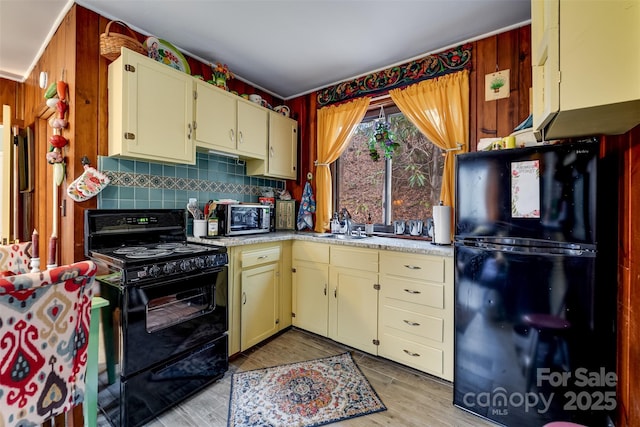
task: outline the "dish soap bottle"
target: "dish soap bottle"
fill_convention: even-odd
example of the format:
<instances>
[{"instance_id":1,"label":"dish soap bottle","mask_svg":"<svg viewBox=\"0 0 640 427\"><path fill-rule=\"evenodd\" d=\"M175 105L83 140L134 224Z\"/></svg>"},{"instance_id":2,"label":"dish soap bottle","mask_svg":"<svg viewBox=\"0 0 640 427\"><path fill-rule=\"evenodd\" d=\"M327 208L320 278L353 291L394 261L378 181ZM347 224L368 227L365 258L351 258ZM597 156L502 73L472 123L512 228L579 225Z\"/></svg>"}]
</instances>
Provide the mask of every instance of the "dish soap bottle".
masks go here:
<instances>
[{"instance_id":1,"label":"dish soap bottle","mask_svg":"<svg viewBox=\"0 0 640 427\"><path fill-rule=\"evenodd\" d=\"M373 235L374 229L371 215L369 212L367 220L365 224L365 233L369 236Z\"/></svg>"}]
</instances>

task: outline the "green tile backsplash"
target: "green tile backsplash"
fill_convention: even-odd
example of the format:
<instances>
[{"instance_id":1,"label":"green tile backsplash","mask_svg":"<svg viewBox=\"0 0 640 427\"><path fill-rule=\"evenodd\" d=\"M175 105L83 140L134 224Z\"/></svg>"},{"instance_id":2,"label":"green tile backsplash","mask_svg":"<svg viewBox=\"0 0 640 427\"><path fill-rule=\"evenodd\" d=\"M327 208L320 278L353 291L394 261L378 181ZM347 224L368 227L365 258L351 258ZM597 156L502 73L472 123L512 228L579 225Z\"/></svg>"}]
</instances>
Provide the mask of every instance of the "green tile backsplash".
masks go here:
<instances>
[{"instance_id":1,"label":"green tile backsplash","mask_svg":"<svg viewBox=\"0 0 640 427\"><path fill-rule=\"evenodd\" d=\"M185 208L189 198L197 198L200 205L209 200L229 198L245 202L257 202L265 187L273 188L276 192L285 188L285 181L246 175L246 167L243 161L206 153L196 153L196 165L173 165L121 159L102 156L98 157L98 168L110 177L111 182L98 196L98 208L106 209L147 208Z\"/></svg>"}]
</instances>

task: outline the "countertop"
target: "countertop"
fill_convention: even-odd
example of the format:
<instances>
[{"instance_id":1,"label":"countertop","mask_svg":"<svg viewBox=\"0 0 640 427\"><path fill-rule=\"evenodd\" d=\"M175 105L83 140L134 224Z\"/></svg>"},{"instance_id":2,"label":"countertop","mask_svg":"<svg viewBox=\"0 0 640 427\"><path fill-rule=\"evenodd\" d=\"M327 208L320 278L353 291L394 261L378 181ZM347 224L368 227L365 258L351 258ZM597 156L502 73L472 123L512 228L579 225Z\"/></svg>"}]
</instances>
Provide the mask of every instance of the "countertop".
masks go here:
<instances>
[{"instance_id":1,"label":"countertop","mask_svg":"<svg viewBox=\"0 0 640 427\"><path fill-rule=\"evenodd\" d=\"M269 233L241 236L208 238L188 237L189 242L230 247L288 240L310 241L335 245L340 245L421 254L450 257L454 256L453 245L435 245L428 241L403 239L390 237L372 236L361 239L341 239L331 238L329 233L324 233L288 231L277 231Z\"/></svg>"}]
</instances>

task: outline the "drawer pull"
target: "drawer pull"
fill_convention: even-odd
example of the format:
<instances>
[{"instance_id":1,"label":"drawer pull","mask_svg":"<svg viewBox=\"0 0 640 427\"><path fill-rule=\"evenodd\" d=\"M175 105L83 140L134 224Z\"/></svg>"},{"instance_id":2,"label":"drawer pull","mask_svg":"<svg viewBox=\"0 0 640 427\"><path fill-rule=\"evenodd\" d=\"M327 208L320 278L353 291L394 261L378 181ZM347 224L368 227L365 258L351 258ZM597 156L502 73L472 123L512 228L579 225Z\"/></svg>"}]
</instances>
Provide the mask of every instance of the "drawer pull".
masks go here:
<instances>
[{"instance_id":1,"label":"drawer pull","mask_svg":"<svg viewBox=\"0 0 640 427\"><path fill-rule=\"evenodd\" d=\"M412 270L418 270L422 268L420 266L408 265L404 265L404 267L405 267Z\"/></svg>"},{"instance_id":2,"label":"drawer pull","mask_svg":"<svg viewBox=\"0 0 640 427\"><path fill-rule=\"evenodd\" d=\"M408 289L404 289L404 291L410 294L419 294L422 292L420 291L412 290Z\"/></svg>"},{"instance_id":3,"label":"drawer pull","mask_svg":"<svg viewBox=\"0 0 640 427\"><path fill-rule=\"evenodd\" d=\"M420 323L415 322L408 320L403 320L407 325L412 326L420 326Z\"/></svg>"},{"instance_id":4,"label":"drawer pull","mask_svg":"<svg viewBox=\"0 0 640 427\"><path fill-rule=\"evenodd\" d=\"M409 351L410 350L403 349L404 352L409 355L413 357L419 357L420 355L420 354Z\"/></svg>"},{"instance_id":5,"label":"drawer pull","mask_svg":"<svg viewBox=\"0 0 640 427\"><path fill-rule=\"evenodd\" d=\"M257 259L259 260L268 258L268 255L261 255L263 256L258 256Z\"/></svg>"}]
</instances>

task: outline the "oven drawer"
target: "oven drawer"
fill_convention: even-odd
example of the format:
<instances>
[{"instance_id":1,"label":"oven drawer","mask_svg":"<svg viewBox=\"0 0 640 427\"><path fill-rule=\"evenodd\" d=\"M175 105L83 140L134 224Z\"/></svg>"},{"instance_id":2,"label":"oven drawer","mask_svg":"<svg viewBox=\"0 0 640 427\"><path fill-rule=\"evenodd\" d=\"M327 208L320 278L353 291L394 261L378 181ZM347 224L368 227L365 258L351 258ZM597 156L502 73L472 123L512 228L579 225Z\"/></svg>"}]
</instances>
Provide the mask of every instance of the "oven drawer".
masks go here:
<instances>
[{"instance_id":1,"label":"oven drawer","mask_svg":"<svg viewBox=\"0 0 640 427\"><path fill-rule=\"evenodd\" d=\"M222 377L228 369L228 338L226 334L221 337L182 357L170 361L157 367L142 372L130 378L122 380L121 387L120 405L103 406L103 402L99 401L102 409L116 426L129 427L139 426L192 395L214 381Z\"/></svg>"}]
</instances>

